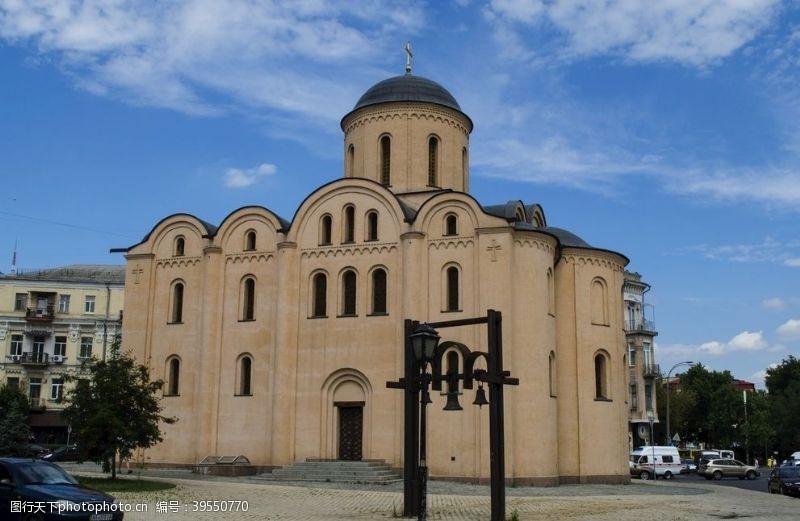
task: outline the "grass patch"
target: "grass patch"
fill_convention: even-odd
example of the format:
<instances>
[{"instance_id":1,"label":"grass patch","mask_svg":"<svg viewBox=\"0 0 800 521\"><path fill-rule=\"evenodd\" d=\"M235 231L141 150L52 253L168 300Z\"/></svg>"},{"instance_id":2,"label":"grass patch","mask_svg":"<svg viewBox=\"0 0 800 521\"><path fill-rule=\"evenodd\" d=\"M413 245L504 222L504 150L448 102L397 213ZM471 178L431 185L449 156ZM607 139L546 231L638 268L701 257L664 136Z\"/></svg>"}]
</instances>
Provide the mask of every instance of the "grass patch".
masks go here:
<instances>
[{"instance_id":1,"label":"grass patch","mask_svg":"<svg viewBox=\"0 0 800 521\"><path fill-rule=\"evenodd\" d=\"M175 488L176 484L162 481L141 480L135 479L121 479L99 478L75 476L81 485L105 492L145 492L160 491Z\"/></svg>"}]
</instances>

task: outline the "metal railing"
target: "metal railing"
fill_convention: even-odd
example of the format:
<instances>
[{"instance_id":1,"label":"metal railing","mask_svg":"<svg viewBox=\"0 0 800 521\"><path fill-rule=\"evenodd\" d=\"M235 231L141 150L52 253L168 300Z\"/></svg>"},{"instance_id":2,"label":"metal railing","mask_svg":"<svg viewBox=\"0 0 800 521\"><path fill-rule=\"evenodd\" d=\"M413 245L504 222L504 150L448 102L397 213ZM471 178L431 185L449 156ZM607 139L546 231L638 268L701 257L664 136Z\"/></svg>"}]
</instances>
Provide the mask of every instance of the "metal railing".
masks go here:
<instances>
[{"instance_id":1,"label":"metal railing","mask_svg":"<svg viewBox=\"0 0 800 521\"><path fill-rule=\"evenodd\" d=\"M655 364L651 363L652 364L645 364L643 367L643 376L646 378L652 378L659 377L661 373L659 364Z\"/></svg>"},{"instance_id":2,"label":"metal railing","mask_svg":"<svg viewBox=\"0 0 800 521\"><path fill-rule=\"evenodd\" d=\"M655 322L650 320L642 319L637 319L633 320L627 319L625 321L625 329L628 331L635 331L656 332Z\"/></svg>"},{"instance_id":3,"label":"metal railing","mask_svg":"<svg viewBox=\"0 0 800 521\"><path fill-rule=\"evenodd\" d=\"M54 319L55 311L53 305L49 305L44 308L26 308L26 312L25 316L27 320L36 321L51 321Z\"/></svg>"},{"instance_id":4,"label":"metal railing","mask_svg":"<svg viewBox=\"0 0 800 521\"><path fill-rule=\"evenodd\" d=\"M32 365L47 365L49 362L49 354L42 352L24 352L21 357L19 363L23 364Z\"/></svg>"}]
</instances>

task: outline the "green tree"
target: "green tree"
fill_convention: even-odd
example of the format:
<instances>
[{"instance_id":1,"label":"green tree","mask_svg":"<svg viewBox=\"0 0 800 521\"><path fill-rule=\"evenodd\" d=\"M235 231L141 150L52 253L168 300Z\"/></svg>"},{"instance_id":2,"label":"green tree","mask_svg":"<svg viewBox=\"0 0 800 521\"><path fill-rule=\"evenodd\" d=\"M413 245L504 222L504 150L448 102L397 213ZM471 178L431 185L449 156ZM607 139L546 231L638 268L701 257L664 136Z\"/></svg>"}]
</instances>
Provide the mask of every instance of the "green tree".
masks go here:
<instances>
[{"instance_id":1,"label":"green tree","mask_svg":"<svg viewBox=\"0 0 800 521\"><path fill-rule=\"evenodd\" d=\"M772 421L778 446L783 452L790 452L800 449L800 360L790 355L778 366L768 369L765 381L769 396Z\"/></svg>"},{"instance_id":2,"label":"green tree","mask_svg":"<svg viewBox=\"0 0 800 521\"><path fill-rule=\"evenodd\" d=\"M115 457L129 458L136 448L148 448L163 440L160 423L173 424L177 419L161 415L162 408L157 393L164 384L161 380L151 381L148 366L137 364L129 354L119 354L118 342L111 348L111 358L106 361L98 361L89 366L88 373L68 378L76 384L68 391L66 399L68 404L63 413L70 423L77 438L79 450L83 458L102 464L104 472L111 472L112 478L116 477Z\"/></svg>"},{"instance_id":3,"label":"green tree","mask_svg":"<svg viewBox=\"0 0 800 521\"><path fill-rule=\"evenodd\" d=\"M0 456L16 455L28 441L29 437L28 414L29 403L25 394L20 389L3 384L0 388Z\"/></svg>"},{"instance_id":4,"label":"green tree","mask_svg":"<svg viewBox=\"0 0 800 521\"><path fill-rule=\"evenodd\" d=\"M688 438L718 448L725 448L745 445L744 415L744 407L741 395L733 385L734 380L729 371L710 371L700 364L688 369L681 377L681 396L691 404L685 412L684 424Z\"/></svg>"},{"instance_id":5,"label":"green tree","mask_svg":"<svg viewBox=\"0 0 800 521\"><path fill-rule=\"evenodd\" d=\"M764 390L749 394L748 399L748 415L746 426L749 437L751 452L754 456L759 457L763 463L768 456L769 447L771 447L775 437L775 430L773 424L770 403L770 397Z\"/></svg>"}]
</instances>

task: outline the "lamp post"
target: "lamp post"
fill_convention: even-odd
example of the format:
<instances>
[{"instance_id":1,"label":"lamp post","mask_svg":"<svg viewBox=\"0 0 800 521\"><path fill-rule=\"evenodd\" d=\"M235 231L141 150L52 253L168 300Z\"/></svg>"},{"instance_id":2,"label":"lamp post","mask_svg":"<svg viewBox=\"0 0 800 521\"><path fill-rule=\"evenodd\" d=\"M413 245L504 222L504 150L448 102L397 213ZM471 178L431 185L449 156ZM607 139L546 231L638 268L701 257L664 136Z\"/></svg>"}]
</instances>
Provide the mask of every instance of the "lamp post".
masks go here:
<instances>
[{"instance_id":1,"label":"lamp post","mask_svg":"<svg viewBox=\"0 0 800 521\"><path fill-rule=\"evenodd\" d=\"M426 436L427 427L426 416L426 407L430 400L429 392L430 376L427 371L428 364L432 361L440 338L437 332L429 324L419 324L409 338L415 360L421 364L420 385L419 449L418 481L419 485L418 510L418 521L427 521L427 480L428 474L426 448L427 443Z\"/></svg>"},{"instance_id":2,"label":"lamp post","mask_svg":"<svg viewBox=\"0 0 800 521\"><path fill-rule=\"evenodd\" d=\"M684 361L676 364L670 368L667 374L667 406L666 410L667 418L666 432L667 438L667 444L671 445L672 443L671 439L670 422L670 394L671 396L670 380L671 374L674 369L680 366L685 365L693 366L696 364L691 361Z\"/></svg>"}]
</instances>

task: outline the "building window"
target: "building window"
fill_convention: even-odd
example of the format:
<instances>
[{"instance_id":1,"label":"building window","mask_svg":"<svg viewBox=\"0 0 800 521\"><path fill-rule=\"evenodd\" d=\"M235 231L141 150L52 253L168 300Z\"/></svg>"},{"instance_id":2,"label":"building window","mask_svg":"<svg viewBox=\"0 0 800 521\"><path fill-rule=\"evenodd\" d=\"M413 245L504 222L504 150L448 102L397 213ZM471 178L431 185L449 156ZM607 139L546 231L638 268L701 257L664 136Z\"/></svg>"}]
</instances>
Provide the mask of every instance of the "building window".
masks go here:
<instances>
[{"instance_id":1,"label":"building window","mask_svg":"<svg viewBox=\"0 0 800 521\"><path fill-rule=\"evenodd\" d=\"M40 405L41 389L41 378L30 378L28 383L29 387L29 395L30 403L32 407L37 407Z\"/></svg>"},{"instance_id":2,"label":"building window","mask_svg":"<svg viewBox=\"0 0 800 521\"><path fill-rule=\"evenodd\" d=\"M330 245L332 241L332 217L326 213L321 220L319 245Z\"/></svg>"},{"instance_id":3,"label":"building window","mask_svg":"<svg viewBox=\"0 0 800 521\"><path fill-rule=\"evenodd\" d=\"M446 269L446 311L459 311L459 270L454 265Z\"/></svg>"},{"instance_id":4,"label":"building window","mask_svg":"<svg viewBox=\"0 0 800 521\"><path fill-rule=\"evenodd\" d=\"M636 365L636 351L635 346L633 343L629 343L628 346L628 366L631 367L635 367Z\"/></svg>"},{"instance_id":5,"label":"building window","mask_svg":"<svg viewBox=\"0 0 800 521\"><path fill-rule=\"evenodd\" d=\"M366 241L378 241L378 215L377 211L371 211L367 213L367 234Z\"/></svg>"},{"instance_id":6,"label":"building window","mask_svg":"<svg viewBox=\"0 0 800 521\"><path fill-rule=\"evenodd\" d=\"M92 295L89 295L85 297L84 313L91 314L95 312L95 305L96 297Z\"/></svg>"},{"instance_id":7,"label":"building window","mask_svg":"<svg viewBox=\"0 0 800 521\"><path fill-rule=\"evenodd\" d=\"M650 342L643 342L642 348L643 356L643 361L644 367L649 369L653 367L653 356L652 347Z\"/></svg>"},{"instance_id":8,"label":"building window","mask_svg":"<svg viewBox=\"0 0 800 521\"><path fill-rule=\"evenodd\" d=\"M607 357L602 353L596 354L594 359L595 373L595 383L596 399L604 400L608 399L607 364Z\"/></svg>"},{"instance_id":9,"label":"building window","mask_svg":"<svg viewBox=\"0 0 800 521\"><path fill-rule=\"evenodd\" d=\"M92 356L93 337L89 336L87 337L81 337L80 350L80 358L91 358Z\"/></svg>"},{"instance_id":10,"label":"building window","mask_svg":"<svg viewBox=\"0 0 800 521\"><path fill-rule=\"evenodd\" d=\"M19 378L17 377L8 377L6 381L6 386L7 384L8 389L18 390L19 388Z\"/></svg>"},{"instance_id":11,"label":"building window","mask_svg":"<svg viewBox=\"0 0 800 521\"><path fill-rule=\"evenodd\" d=\"M183 236L179 236L175 238L174 247L174 256L183 256L185 253L185 240Z\"/></svg>"},{"instance_id":12,"label":"building window","mask_svg":"<svg viewBox=\"0 0 800 521\"><path fill-rule=\"evenodd\" d=\"M64 313L68 313L70 304L70 295L66 294L60 294L59 297L59 312Z\"/></svg>"},{"instance_id":13,"label":"building window","mask_svg":"<svg viewBox=\"0 0 800 521\"><path fill-rule=\"evenodd\" d=\"M350 205L344 208L344 218L343 243L350 243L354 242L355 233L354 229L355 221L355 207Z\"/></svg>"},{"instance_id":14,"label":"building window","mask_svg":"<svg viewBox=\"0 0 800 521\"><path fill-rule=\"evenodd\" d=\"M380 175L380 182L385 186L390 186L391 182L390 164L391 148L391 141L389 136L383 136L380 141L380 151L381 160L380 164L381 168Z\"/></svg>"},{"instance_id":15,"label":"building window","mask_svg":"<svg viewBox=\"0 0 800 521\"><path fill-rule=\"evenodd\" d=\"M63 379L59 378L56 378L51 381L51 390L50 399L56 401L61 401L63 397Z\"/></svg>"},{"instance_id":16,"label":"building window","mask_svg":"<svg viewBox=\"0 0 800 521\"><path fill-rule=\"evenodd\" d=\"M549 355L549 393L551 397L556 397L557 395L556 376L557 378L556 367L556 355L552 350Z\"/></svg>"},{"instance_id":17,"label":"building window","mask_svg":"<svg viewBox=\"0 0 800 521\"><path fill-rule=\"evenodd\" d=\"M342 316L356 316L356 272L349 270L342 275L342 293L343 297L342 302Z\"/></svg>"},{"instance_id":18,"label":"building window","mask_svg":"<svg viewBox=\"0 0 800 521\"><path fill-rule=\"evenodd\" d=\"M608 309L607 304L608 300L607 295L607 287L604 280L598 277L592 281L591 290L591 316L592 324L599 325L608 325Z\"/></svg>"},{"instance_id":19,"label":"building window","mask_svg":"<svg viewBox=\"0 0 800 521\"><path fill-rule=\"evenodd\" d=\"M10 348L11 350L10 354L13 355L21 356L23 352L23 335L11 335L11 341Z\"/></svg>"},{"instance_id":20,"label":"building window","mask_svg":"<svg viewBox=\"0 0 800 521\"><path fill-rule=\"evenodd\" d=\"M244 279L242 286L242 321L250 321L255 320L254 312L255 310L255 279L252 277L248 277Z\"/></svg>"},{"instance_id":21,"label":"building window","mask_svg":"<svg viewBox=\"0 0 800 521\"><path fill-rule=\"evenodd\" d=\"M175 396L179 395L180 366L180 361L177 357L173 357L168 360L167 365L168 369L167 392L166 395L171 396Z\"/></svg>"},{"instance_id":22,"label":"building window","mask_svg":"<svg viewBox=\"0 0 800 521\"><path fill-rule=\"evenodd\" d=\"M385 314L387 311L387 278L385 270L380 268L373 271L372 276L372 314Z\"/></svg>"},{"instance_id":23,"label":"building window","mask_svg":"<svg viewBox=\"0 0 800 521\"><path fill-rule=\"evenodd\" d=\"M547 273L547 292L548 310L548 314L555 317L555 300L554 277L553 270L550 268L548 268Z\"/></svg>"},{"instance_id":24,"label":"building window","mask_svg":"<svg viewBox=\"0 0 800 521\"><path fill-rule=\"evenodd\" d=\"M41 356L44 352L45 344L45 337L34 337L32 344L32 354L37 356Z\"/></svg>"},{"instance_id":25,"label":"building window","mask_svg":"<svg viewBox=\"0 0 800 521\"><path fill-rule=\"evenodd\" d=\"M350 144L348 148L347 158L346 171L346 177L353 177L354 173L354 145Z\"/></svg>"},{"instance_id":26,"label":"building window","mask_svg":"<svg viewBox=\"0 0 800 521\"><path fill-rule=\"evenodd\" d=\"M27 293L15 293L14 311L25 311L27 307L28 296Z\"/></svg>"},{"instance_id":27,"label":"building window","mask_svg":"<svg viewBox=\"0 0 800 521\"><path fill-rule=\"evenodd\" d=\"M445 218L445 231L444 235L449 236L454 236L458 234L458 217L454 214L448 214Z\"/></svg>"},{"instance_id":28,"label":"building window","mask_svg":"<svg viewBox=\"0 0 800 521\"><path fill-rule=\"evenodd\" d=\"M438 145L439 139L433 136L429 138L428 157L428 186L438 186L437 172L438 166Z\"/></svg>"},{"instance_id":29,"label":"building window","mask_svg":"<svg viewBox=\"0 0 800 521\"><path fill-rule=\"evenodd\" d=\"M638 392L636 384L629 384L630 396L630 410L638 410Z\"/></svg>"},{"instance_id":30,"label":"building window","mask_svg":"<svg viewBox=\"0 0 800 521\"><path fill-rule=\"evenodd\" d=\"M462 188L464 192L468 191L468 156L466 146L462 150L462 178L463 188Z\"/></svg>"},{"instance_id":31,"label":"building window","mask_svg":"<svg viewBox=\"0 0 800 521\"><path fill-rule=\"evenodd\" d=\"M242 396L248 396L252 395L251 383L252 359L248 356L243 356L239 359L238 368L238 382L237 395Z\"/></svg>"},{"instance_id":32,"label":"building window","mask_svg":"<svg viewBox=\"0 0 800 521\"><path fill-rule=\"evenodd\" d=\"M177 323L182 323L183 304L184 296L184 284L181 282L174 282L171 293L171 300L170 323L176 324Z\"/></svg>"},{"instance_id":33,"label":"building window","mask_svg":"<svg viewBox=\"0 0 800 521\"><path fill-rule=\"evenodd\" d=\"M245 251L256 251L256 232L253 230L249 230L245 235Z\"/></svg>"},{"instance_id":34,"label":"building window","mask_svg":"<svg viewBox=\"0 0 800 521\"><path fill-rule=\"evenodd\" d=\"M66 352L67 338L66 336L56 336L54 343L54 355L61 356L65 356Z\"/></svg>"},{"instance_id":35,"label":"building window","mask_svg":"<svg viewBox=\"0 0 800 521\"><path fill-rule=\"evenodd\" d=\"M312 317L323 317L327 316L327 276L323 273L317 273L313 279L313 308Z\"/></svg>"},{"instance_id":36,"label":"building window","mask_svg":"<svg viewBox=\"0 0 800 521\"><path fill-rule=\"evenodd\" d=\"M645 383L645 403L646 411L653 411L653 400L652 385L649 383Z\"/></svg>"}]
</instances>

